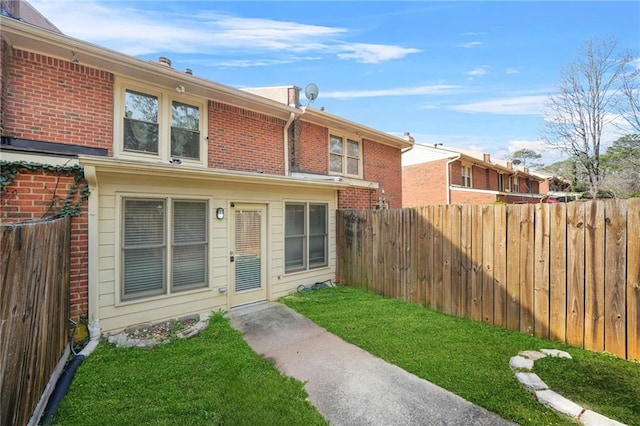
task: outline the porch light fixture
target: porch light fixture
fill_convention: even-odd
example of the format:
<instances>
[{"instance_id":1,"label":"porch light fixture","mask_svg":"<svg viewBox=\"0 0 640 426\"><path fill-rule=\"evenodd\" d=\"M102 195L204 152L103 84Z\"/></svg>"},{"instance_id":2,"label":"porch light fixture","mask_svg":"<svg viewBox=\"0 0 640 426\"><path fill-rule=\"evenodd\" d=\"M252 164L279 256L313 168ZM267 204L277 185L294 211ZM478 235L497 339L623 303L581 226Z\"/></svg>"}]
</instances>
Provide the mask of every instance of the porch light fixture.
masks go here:
<instances>
[{"instance_id":1,"label":"porch light fixture","mask_svg":"<svg viewBox=\"0 0 640 426\"><path fill-rule=\"evenodd\" d=\"M222 220L224 217L224 209L222 207L218 207L216 210L216 218L220 220Z\"/></svg>"}]
</instances>

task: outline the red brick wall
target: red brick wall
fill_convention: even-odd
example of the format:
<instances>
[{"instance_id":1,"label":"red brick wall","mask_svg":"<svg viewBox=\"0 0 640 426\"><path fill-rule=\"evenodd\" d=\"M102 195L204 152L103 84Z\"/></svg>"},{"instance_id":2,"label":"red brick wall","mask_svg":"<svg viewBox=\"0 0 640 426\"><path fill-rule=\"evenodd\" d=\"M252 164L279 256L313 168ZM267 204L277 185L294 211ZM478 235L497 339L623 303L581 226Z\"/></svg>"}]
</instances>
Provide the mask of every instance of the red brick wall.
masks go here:
<instances>
[{"instance_id":1,"label":"red brick wall","mask_svg":"<svg viewBox=\"0 0 640 426\"><path fill-rule=\"evenodd\" d=\"M488 169L481 168L476 166L472 166L472 187L479 189L488 189L489 181L488 173Z\"/></svg>"},{"instance_id":2,"label":"red brick wall","mask_svg":"<svg viewBox=\"0 0 640 426\"><path fill-rule=\"evenodd\" d=\"M303 121L301 124L301 129L297 147L298 152L291 151L291 159L295 158L298 163L297 171L308 173L327 174L329 169L328 150L328 129L320 126L308 123ZM293 141L290 141L293 148Z\"/></svg>"},{"instance_id":3,"label":"red brick wall","mask_svg":"<svg viewBox=\"0 0 640 426\"><path fill-rule=\"evenodd\" d=\"M106 72L37 54L14 49L10 59L10 69L7 77L6 98L3 107L6 122L3 131L4 136L104 148L112 154L113 134L113 75Z\"/></svg>"},{"instance_id":4,"label":"red brick wall","mask_svg":"<svg viewBox=\"0 0 640 426\"><path fill-rule=\"evenodd\" d=\"M433 205L446 204L447 198L446 172L445 174L447 159L424 163L403 167L402 172L403 202L403 207L417 207L427 205Z\"/></svg>"},{"instance_id":5,"label":"red brick wall","mask_svg":"<svg viewBox=\"0 0 640 426\"><path fill-rule=\"evenodd\" d=\"M283 141L284 121L273 117L217 102L211 101L208 108L208 135L209 167L223 169L256 172L261 169L264 173L284 175L284 148Z\"/></svg>"},{"instance_id":6,"label":"red brick wall","mask_svg":"<svg viewBox=\"0 0 640 426\"><path fill-rule=\"evenodd\" d=\"M0 222L9 223L23 222L51 216L58 212L70 189L74 183L74 175L58 175L40 170L31 171L21 170L6 189L6 193L0 194ZM71 221L71 254L70 275L71 297L71 316L77 320L80 315L88 313L88 225L87 202L82 207L80 216L73 217ZM76 194L74 202L79 198Z\"/></svg>"},{"instance_id":7,"label":"red brick wall","mask_svg":"<svg viewBox=\"0 0 640 426\"><path fill-rule=\"evenodd\" d=\"M375 209L378 198L377 191L373 189L359 188L349 188L344 190L340 190L338 196L338 209L347 209L364 210Z\"/></svg>"},{"instance_id":8,"label":"red brick wall","mask_svg":"<svg viewBox=\"0 0 640 426\"><path fill-rule=\"evenodd\" d=\"M380 193L383 188L385 194L376 194L376 198L381 195L385 198L389 208L401 208L403 199L402 176L401 153L399 149L395 148L368 140L363 140L363 175L364 179L369 181L378 182L380 186Z\"/></svg>"}]
</instances>

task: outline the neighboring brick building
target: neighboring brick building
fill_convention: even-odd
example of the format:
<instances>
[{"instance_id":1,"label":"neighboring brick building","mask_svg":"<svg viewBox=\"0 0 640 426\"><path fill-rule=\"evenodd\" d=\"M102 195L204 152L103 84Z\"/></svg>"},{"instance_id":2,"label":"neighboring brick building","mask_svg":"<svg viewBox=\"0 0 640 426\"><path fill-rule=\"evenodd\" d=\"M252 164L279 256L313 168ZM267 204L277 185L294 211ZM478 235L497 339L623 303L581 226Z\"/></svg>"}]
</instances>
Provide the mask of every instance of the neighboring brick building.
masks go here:
<instances>
[{"instance_id":1,"label":"neighboring brick building","mask_svg":"<svg viewBox=\"0 0 640 426\"><path fill-rule=\"evenodd\" d=\"M540 184L544 179L530 173L527 167L516 168L511 161L501 162L491 161L489 153L479 156L455 150L416 144L411 150L403 154L403 189L403 207L412 207L437 204L481 204L495 202L518 203L539 203L546 197L540 191Z\"/></svg>"},{"instance_id":2,"label":"neighboring brick building","mask_svg":"<svg viewBox=\"0 0 640 426\"><path fill-rule=\"evenodd\" d=\"M65 36L50 25L44 28L10 16L0 16L1 154L4 169L18 172L3 185L0 200L0 217L3 222L22 222L73 210L72 231L72 317L85 317L108 334L136 323L161 321L189 314L207 315L214 311L260 300L273 300L295 290L297 286L335 278L335 209L370 209L402 206L401 152L414 144L409 138L396 137L321 111L299 105L299 88L292 86L253 91L234 89L172 68L164 57L158 63L141 60Z\"/></svg>"}]
</instances>

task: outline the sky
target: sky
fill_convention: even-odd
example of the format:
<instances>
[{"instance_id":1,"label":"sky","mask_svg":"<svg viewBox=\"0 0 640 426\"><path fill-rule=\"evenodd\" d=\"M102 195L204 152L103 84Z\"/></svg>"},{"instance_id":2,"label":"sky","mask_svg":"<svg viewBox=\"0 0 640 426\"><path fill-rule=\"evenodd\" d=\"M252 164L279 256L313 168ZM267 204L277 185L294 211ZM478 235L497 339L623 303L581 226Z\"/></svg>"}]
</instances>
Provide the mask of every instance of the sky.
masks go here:
<instances>
[{"instance_id":1,"label":"sky","mask_svg":"<svg viewBox=\"0 0 640 426\"><path fill-rule=\"evenodd\" d=\"M640 59L640 1L537 1L405 1L194 1L28 0L66 35L146 60L169 57L175 69L191 69L195 75L235 88L297 85L303 89L313 82L319 89L319 96L310 106L399 137L409 131L417 144L435 144L490 154L495 159L505 159L516 150L526 148L539 152L547 164L567 157L563 153L548 148L543 141L545 105L550 95L556 93L562 70L583 53L586 40L616 39L619 49L628 49ZM604 147L622 134L613 129L605 130ZM303 106L309 102L302 96Z\"/></svg>"}]
</instances>

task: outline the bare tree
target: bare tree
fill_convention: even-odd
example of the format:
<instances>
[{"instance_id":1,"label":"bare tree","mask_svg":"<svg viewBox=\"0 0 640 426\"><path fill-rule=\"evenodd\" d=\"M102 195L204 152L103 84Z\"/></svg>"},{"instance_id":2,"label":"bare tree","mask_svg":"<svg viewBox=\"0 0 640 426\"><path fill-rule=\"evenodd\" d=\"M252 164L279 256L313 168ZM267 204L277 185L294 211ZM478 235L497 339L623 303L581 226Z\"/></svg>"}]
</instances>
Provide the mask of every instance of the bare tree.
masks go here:
<instances>
[{"instance_id":1,"label":"bare tree","mask_svg":"<svg viewBox=\"0 0 640 426\"><path fill-rule=\"evenodd\" d=\"M622 84L622 94L623 98L622 107L620 111L623 117L633 130L633 133L640 134L640 61L636 66L623 75ZM629 64L633 64L633 61L629 60Z\"/></svg>"},{"instance_id":2,"label":"bare tree","mask_svg":"<svg viewBox=\"0 0 640 426\"><path fill-rule=\"evenodd\" d=\"M600 162L600 154L603 130L619 118L619 104L625 69L630 60L629 56L618 56L617 51L617 44L614 39L602 41L587 40L581 56L567 66L562 72L557 93L549 97L546 138L548 143L568 154L586 170L589 190L595 199L603 177Z\"/></svg>"}]
</instances>

